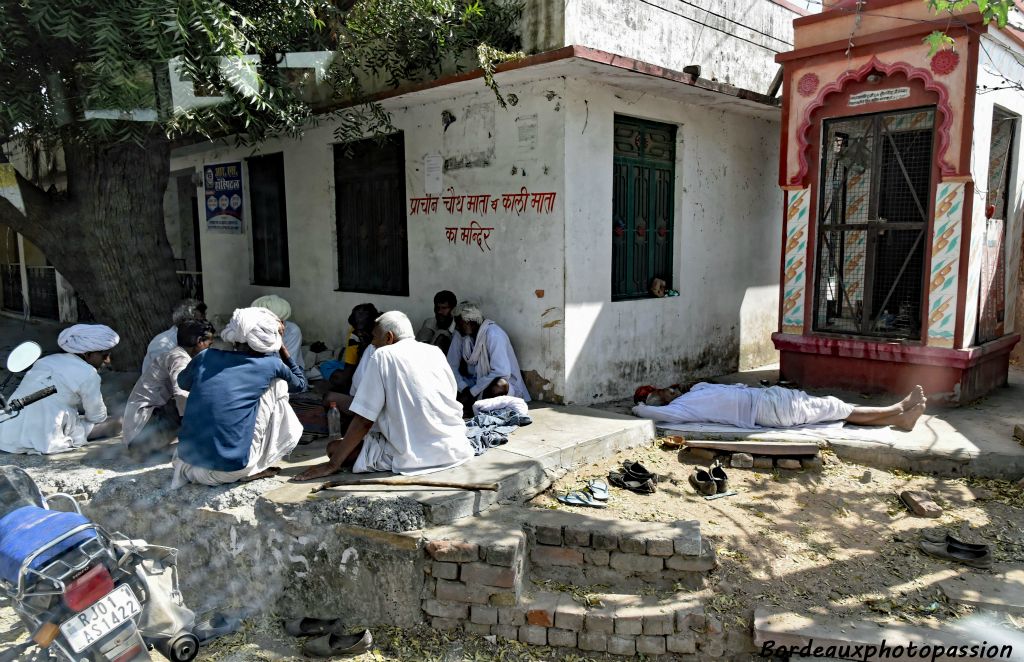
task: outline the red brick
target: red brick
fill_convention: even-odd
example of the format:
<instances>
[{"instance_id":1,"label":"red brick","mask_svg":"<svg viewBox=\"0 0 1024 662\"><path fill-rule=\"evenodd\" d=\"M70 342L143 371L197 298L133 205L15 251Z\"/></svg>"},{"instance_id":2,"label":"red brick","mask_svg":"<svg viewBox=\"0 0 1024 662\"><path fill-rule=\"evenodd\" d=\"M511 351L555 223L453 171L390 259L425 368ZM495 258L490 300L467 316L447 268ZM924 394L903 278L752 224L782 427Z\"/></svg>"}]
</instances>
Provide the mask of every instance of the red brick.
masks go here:
<instances>
[{"instance_id":1,"label":"red brick","mask_svg":"<svg viewBox=\"0 0 1024 662\"><path fill-rule=\"evenodd\" d=\"M472 563L461 566L461 579L468 583L474 583L503 588L511 588L515 586L516 575L512 568L491 565L483 563Z\"/></svg>"},{"instance_id":2,"label":"red brick","mask_svg":"<svg viewBox=\"0 0 1024 662\"><path fill-rule=\"evenodd\" d=\"M428 542L426 546L427 553L434 559L439 561L456 562L470 562L479 560L480 556L479 547L476 543L441 540Z\"/></svg>"},{"instance_id":3,"label":"red brick","mask_svg":"<svg viewBox=\"0 0 1024 662\"><path fill-rule=\"evenodd\" d=\"M544 565L567 566L575 566L583 564L583 554L578 550L570 548L540 546L535 548L531 553L531 560L535 563Z\"/></svg>"},{"instance_id":4,"label":"red brick","mask_svg":"<svg viewBox=\"0 0 1024 662\"><path fill-rule=\"evenodd\" d=\"M489 598L493 590L486 587L474 585L468 586L460 582L455 582L444 580L437 580L436 596L437 600L441 601L480 604L488 604Z\"/></svg>"},{"instance_id":5,"label":"red brick","mask_svg":"<svg viewBox=\"0 0 1024 662\"><path fill-rule=\"evenodd\" d=\"M555 614L559 601L560 595L551 593L539 593L531 599L525 608L525 614L526 622L530 625L545 627L554 627L555 623Z\"/></svg>"}]
</instances>

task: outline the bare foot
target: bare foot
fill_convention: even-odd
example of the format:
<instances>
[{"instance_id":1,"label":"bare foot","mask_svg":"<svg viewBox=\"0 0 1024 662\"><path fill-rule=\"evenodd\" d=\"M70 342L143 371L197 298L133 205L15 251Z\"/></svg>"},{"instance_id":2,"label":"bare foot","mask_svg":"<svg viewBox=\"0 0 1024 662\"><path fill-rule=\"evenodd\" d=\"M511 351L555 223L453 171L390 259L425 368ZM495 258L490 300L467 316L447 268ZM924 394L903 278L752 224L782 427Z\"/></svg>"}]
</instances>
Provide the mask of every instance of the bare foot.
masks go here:
<instances>
[{"instance_id":1,"label":"bare foot","mask_svg":"<svg viewBox=\"0 0 1024 662\"><path fill-rule=\"evenodd\" d=\"M281 467L272 467L253 475L243 478L238 482L245 483L275 476L281 471Z\"/></svg>"},{"instance_id":2,"label":"bare foot","mask_svg":"<svg viewBox=\"0 0 1024 662\"><path fill-rule=\"evenodd\" d=\"M919 385L913 388L904 399L898 403L902 412L907 412L919 405L926 403L926 398L922 387Z\"/></svg>"},{"instance_id":3,"label":"bare foot","mask_svg":"<svg viewBox=\"0 0 1024 662\"><path fill-rule=\"evenodd\" d=\"M915 426L918 419L925 413L926 405L922 403L896 416L894 426L907 431L911 431Z\"/></svg>"},{"instance_id":4,"label":"bare foot","mask_svg":"<svg viewBox=\"0 0 1024 662\"><path fill-rule=\"evenodd\" d=\"M300 482L318 479L340 472L340 467L334 467L331 463L327 462L316 465L297 475L290 479L289 482Z\"/></svg>"}]
</instances>

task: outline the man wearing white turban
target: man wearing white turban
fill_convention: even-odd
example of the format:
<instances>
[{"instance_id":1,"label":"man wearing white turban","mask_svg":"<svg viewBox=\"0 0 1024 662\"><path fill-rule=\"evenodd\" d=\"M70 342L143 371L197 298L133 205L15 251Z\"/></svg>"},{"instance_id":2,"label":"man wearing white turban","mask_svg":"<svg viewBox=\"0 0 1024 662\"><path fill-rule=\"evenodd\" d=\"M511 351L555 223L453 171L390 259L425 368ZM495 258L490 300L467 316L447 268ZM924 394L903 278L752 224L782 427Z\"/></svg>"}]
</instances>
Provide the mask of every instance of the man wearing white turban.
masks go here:
<instances>
[{"instance_id":1,"label":"man wearing white turban","mask_svg":"<svg viewBox=\"0 0 1024 662\"><path fill-rule=\"evenodd\" d=\"M515 353L507 333L492 320L485 319L478 305L464 300L458 304L454 311L456 330L447 354L448 362L457 381L459 392L459 400L463 405L466 418L473 416L472 405L476 400L510 395L528 402L531 398L526 388Z\"/></svg>"},{"instance_id":2,"label":"man wearing white turban","mask_svg":"<svg viewBox=\"0 0 1024 662\"><path fill-rule=\"evenodd\" d=\"M190 482L208 485L216 485L256 479L273 473L272 467L296 446L302 434L302 426L289 404L288 393L306 390L307 383L304 373L295 363L282 341L283 325L277 315L264 308L236 309L230 321L220 333L223 340L237 344L234 351L207 349L197 354L178 376L178 387L190 392L178 436L179 442L173 461L174 474L172 489Z\"/></svg>"},{"instance_id":3,"label":"man wearing white turban","mask_svg":"<svg viewBox=\"0 0 1024 662\"><path fill-rule=\"evenodd\" d=\"M251 303L251 307L265 308L277 315L280 320L285 323L285 329L283 337L283 341L293 359L298 366L304 370L304 354L302 348L302 335L300 327L294 322L290 321L292 310L290 303L278 295L271 294L257 298Z\"/></svg>"},{"instance_id":4,"label":"man wearing white turban","mask_svg":"<svg viewBox=\"0 0 1024 662\"><path fill-rule=\"evenodd\" d=\"M108 326L96 324L78 324L61 331L57 343L64 352L43 357L36 362L26 375L12 397L17 398L50 386L56 387L57 393L28 406L17 417L0 424L0 450L12 453L45 454L59 453L84 445L87 441L120 432L120 419L107 421L107 410L102 397L99 369L109 363L110 351L119 341L119 335Z\"/></svg>"}]
</instances>

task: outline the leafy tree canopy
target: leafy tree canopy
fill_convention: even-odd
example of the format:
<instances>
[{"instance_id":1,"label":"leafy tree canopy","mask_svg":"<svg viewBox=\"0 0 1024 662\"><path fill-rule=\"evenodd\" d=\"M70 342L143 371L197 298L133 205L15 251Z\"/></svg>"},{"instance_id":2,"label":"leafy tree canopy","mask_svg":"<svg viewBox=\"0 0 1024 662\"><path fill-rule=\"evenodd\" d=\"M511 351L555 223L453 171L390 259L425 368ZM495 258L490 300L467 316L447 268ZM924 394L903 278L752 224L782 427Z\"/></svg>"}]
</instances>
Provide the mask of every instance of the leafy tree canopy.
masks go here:
<instances>
[{"instance_id":1,"label":"leafy tree canopy","mask_svg":"<svg viewBox=\"0 0 1024 662\"><path fill-rule=\"evenodd\" d=\"M1013 0L925 0L930 8L936 13L953 15L954 13L972 9L977 9L981 14L986 24L994 23L998 27L1002 28L1007 25L1010 12L1014 5ZM942 31L932 31L924 40L929 47L931 54L943 49L952 47L955 41Z\"/></svg>"}]
</instances>

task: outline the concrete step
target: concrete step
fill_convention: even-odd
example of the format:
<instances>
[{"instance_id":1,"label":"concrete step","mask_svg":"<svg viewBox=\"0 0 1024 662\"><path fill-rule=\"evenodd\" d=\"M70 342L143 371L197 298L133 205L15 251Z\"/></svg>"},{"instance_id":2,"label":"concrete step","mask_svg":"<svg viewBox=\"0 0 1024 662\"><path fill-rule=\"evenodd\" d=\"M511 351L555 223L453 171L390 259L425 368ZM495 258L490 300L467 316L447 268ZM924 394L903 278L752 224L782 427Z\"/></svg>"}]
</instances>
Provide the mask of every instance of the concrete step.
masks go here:
<instances>
[{"instance_id":1,"label":"concrete step","mask_svg":"<svg viewBox=\"0 0 1024 662\"><path fill-rule=\"evenodd\" d=\"M995 619L982 617L965 619L943 626L942 630L897 623L880 627L875 623L838 617L799 614L778 607L759 607L754 612L754 643L764 655L768 656L784 647L788 650L797 651L794 656L834 657L872 662L876 660L908 659L951 660L1024 660L1024 635L1004 629ZM921 656L921 649L929 646L929 652Z\"/></svg>"},{"instance_id":2,"label":"concrete step","mask_svg":"<svg viewBox=\"0 0 1024 662\"><path fill-rule=\"evenodd\" d=\"M992 568L993 574L966 573L939 583L939 587L950 600L963 604L1003 613L1016 614L1024 614L1024 565L1003 565Z\"/></svg>"}]
</instances>

